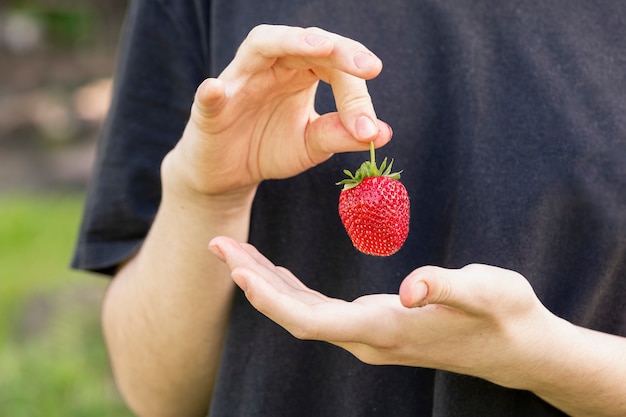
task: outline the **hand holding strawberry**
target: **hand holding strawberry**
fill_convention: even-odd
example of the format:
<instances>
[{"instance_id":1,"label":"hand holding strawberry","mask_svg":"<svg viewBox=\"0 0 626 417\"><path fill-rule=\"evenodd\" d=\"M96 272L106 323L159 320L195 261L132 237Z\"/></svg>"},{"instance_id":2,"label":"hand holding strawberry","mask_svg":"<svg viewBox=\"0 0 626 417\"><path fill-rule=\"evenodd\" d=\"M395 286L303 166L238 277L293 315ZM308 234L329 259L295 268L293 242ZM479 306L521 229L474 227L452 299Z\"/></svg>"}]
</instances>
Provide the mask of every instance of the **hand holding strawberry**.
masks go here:
<instances>
[{"instance_id":1,"label":"hand holding strawberry","mask_svg":"<svg viewBox=\"0 0 626 417\"><path fill-rule=\"evenodd\" d=\"M403 245L408 235L410 212L410 204L407 190L399 180L401 172L391 173L393 159L388 166L386 157L379 168L376 163L374 145L370 142L370 150L371 160L364 162L354 175L348 169L343 172L350 177L341 181L336 185L344 185L340 195L339 204L339 213L343 224L355 247L360 251L366 254L381 256L388 256L397 252Z\"/></svg>"},{"instance_id":2,"label":"hand holding strawberry","mask_svg":"<svg viewBox=\"0 0 626 417\"><path fill-rule=\"evenodd\" d=\"M260 25L250 31L233 60L218 77L205 80L197 90L189 122L179 143L165 161L163 174L165 187L178 193L189 189L192 202L205 196L220 197L246 196L246 202L262 180L293 177L330 158L334 153L366 150L370 140L380 147L389 141L391 132L387 124L377 119L365 81L376 77L382 69L382 61L363 45L355 41L321 29ZM338 112L318 114L314 106L319 81L327 82L332 88ZM171 184L170 177L177 181Z\"/></svg>"}]
</instances>

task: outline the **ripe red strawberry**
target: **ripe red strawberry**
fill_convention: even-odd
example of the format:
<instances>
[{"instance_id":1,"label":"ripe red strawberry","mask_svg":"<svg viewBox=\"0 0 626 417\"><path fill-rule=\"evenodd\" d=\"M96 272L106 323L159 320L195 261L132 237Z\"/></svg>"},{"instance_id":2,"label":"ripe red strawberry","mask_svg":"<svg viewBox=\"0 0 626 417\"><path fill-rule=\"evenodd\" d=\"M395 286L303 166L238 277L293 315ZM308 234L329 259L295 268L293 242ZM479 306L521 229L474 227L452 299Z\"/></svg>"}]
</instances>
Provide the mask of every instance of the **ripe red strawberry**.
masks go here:
<instances>
[{"instance_id":1,"label":"ripe red strawberry","mask_svg":"<svg viewBox=\"0 0 626 417\"><path fill-rule=\"evenodd\" d=\"M354 246L360 251L366 254L382 256L388 256L397 252L402 246L407 238L410 214L410 205L407 190L399 180L401 172L391 173L392 161L387 167L387 157L383 161L379 169L376 164L373 143L370 143L370 149L371 161L364 162L354 175L348 169L343 172L350 177L341 181L336 185L344 185L339 198L339 214L343 224Z\"/></svg>"}]
</instances>

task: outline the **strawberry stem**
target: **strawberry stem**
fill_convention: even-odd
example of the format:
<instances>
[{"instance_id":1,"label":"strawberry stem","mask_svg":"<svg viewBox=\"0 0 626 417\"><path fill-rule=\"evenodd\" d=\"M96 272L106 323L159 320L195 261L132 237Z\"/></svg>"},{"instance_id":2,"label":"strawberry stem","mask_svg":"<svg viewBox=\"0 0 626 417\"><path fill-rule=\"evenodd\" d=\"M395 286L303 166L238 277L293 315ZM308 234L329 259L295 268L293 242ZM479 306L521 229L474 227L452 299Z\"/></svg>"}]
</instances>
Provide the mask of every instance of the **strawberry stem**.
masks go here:
<instances>
[{"instance_id":1,"label":"strawberry stem","mask_svg":"<svg viewBox=\"0 0 626 417\"><path fill-rule=\"evenodd\" d=\"M370 161L364 161L354 174L347 170L342 171L349 177L336 183L336 185L343 185L343 190L349 189L357 186L366 178L370 177L383 176L398 180L402 171L398 172L391 172L392 168L393 158L388 165L386 157L382 162L380 167L377 166L375 155L375 150L373 141L369 142L370 154Z\"/></svg>"}]
</instances>

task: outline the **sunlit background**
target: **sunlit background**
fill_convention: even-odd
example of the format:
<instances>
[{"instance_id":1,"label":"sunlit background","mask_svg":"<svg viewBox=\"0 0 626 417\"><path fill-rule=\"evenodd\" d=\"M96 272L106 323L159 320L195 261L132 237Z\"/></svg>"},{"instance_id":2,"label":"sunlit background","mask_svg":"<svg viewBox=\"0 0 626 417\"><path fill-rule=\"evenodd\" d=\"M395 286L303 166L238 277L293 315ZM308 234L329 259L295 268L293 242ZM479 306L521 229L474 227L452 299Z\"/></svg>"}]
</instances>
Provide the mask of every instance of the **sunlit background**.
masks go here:
<instances>
[{"instance_id":1,"label":"sunlit background","mask_svg":"<svg viewBox=\"0 0 626 417\"><path fill-rule=\"evenodd\" d=\"M130 416L114 386L100 333L99 318L100 303L107 283L107 279L72 271L68 268L79 222L86 183L89 177L99 130L108 107L115 54L127 0L38 0L4 1L0 4L0 417L85 417Z\"/></svg>"}]
</instances>

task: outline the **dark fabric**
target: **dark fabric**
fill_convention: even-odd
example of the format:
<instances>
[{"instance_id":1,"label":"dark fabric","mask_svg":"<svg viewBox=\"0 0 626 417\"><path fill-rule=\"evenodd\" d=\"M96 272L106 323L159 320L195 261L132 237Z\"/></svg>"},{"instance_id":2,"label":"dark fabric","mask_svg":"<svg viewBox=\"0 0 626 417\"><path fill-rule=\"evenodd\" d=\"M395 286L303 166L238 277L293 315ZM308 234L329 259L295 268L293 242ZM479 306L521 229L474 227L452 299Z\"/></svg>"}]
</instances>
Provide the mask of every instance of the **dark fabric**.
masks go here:
<instances>
[{"instance_id":1,"label":"dark fabric","mask_svg":"<svg viewBox=\"0 0 626 417\"><path fill-rule=\"evenodd\" d=\"M615 0L596 5L583 0L541 1L458 0L264 1L237 0L197 1L138 0L132 3L117 75L114 102L103 136L73 266L107 273L137 249L149 228L160 198L159 162L181 135L197 85L207 76L216 76L228 63L249 30L258 23L317 26L357 39L373 50L385 63L382 75L368 83L378 115L393 126L395 139L378 154L392 156L412 199L411 228L405 247L391 258L373 258L354 251L337 215L338 186L344 168L355 169L368 155L362 154L335 155L331 160L292 179L261 183L253 208L250 241L275 263L288 267L308 285L331 296L352 299L367 293L396 292L403 277L425 263L457 268L470 263L486 263L518 271L527 277L548 309L576 324L626 337L626 21L626 3ZM430 370L364 365L340 349L323 343L298 341L254 310L239 293L235 300L211 416L555 416L564 415L530 393L502 388L478 379ZM320 113L333 110L332 94L322 85L317 104Z\"/></svg>"}]
</instances>

